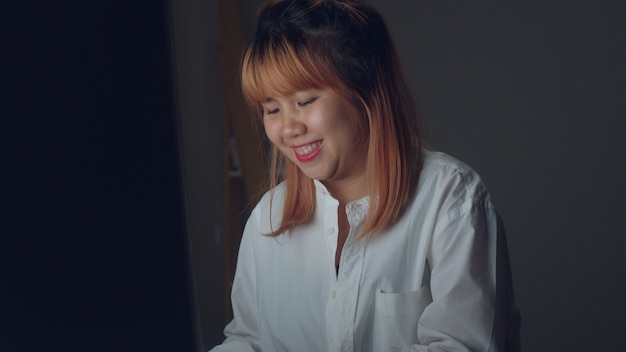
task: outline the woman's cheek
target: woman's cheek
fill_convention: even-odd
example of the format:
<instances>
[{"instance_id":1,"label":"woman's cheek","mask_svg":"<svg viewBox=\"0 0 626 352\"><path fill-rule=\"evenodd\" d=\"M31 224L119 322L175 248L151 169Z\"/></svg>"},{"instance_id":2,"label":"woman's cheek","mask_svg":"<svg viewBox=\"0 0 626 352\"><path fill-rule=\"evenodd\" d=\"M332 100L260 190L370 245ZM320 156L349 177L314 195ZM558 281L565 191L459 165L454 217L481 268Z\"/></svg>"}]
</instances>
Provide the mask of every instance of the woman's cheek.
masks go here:
<instances>
[{"instance_id":1,"label":"woman's cheek","mask_svg":"<svg viewBox=\"0 0 626 352\"><path fill-rule=\"evenodd\" d=\"M278 135L277 134L278 130L277 129L276 123L272 123L272 122L267 120L264 120L264 127L265 133L268 138L273 144L277 144L277 140L276 139Z\"/></svg>"}]
</instances>

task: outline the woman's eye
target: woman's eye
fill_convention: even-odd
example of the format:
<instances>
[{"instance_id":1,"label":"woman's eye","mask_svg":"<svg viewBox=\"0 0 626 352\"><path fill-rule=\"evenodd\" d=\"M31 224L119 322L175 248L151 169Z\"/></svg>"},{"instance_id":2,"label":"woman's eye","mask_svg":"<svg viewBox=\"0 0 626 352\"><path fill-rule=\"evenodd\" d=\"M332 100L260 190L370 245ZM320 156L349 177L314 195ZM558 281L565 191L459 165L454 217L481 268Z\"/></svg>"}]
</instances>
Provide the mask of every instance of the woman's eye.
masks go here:
<instances>
[{"instance_id":1,"label":"woman's eye","mask_svg":"<svg viewBox=\"0 0 626 352\"><path fill-rule=\"evenodd\" d=\"M279 109L275 108L277 109L267 109L266 111L266 115L270 115L277 114L279 111Z\"/></svg>"},{"instance_id":2,"label":"woman's eye","mask_svg":"<svg viewBox=\"0 0 626 352\"><path fill-rule=\"evenodd\" d=\"M298 102L298 105L301 107L309 105L314 102L317 98L312 98L301 102Z\"/></svg>"}]
</instances>

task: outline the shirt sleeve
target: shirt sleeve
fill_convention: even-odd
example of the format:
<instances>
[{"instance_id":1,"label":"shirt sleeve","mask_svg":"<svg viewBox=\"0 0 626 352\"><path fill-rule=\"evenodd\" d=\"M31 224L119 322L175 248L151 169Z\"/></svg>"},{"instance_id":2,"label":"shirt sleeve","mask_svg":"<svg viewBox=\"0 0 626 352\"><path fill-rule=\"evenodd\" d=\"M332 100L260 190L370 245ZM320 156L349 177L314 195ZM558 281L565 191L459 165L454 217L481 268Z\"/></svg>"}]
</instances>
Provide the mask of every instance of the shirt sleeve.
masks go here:
<instances>
[{"instance_id":1,"label":"shirt sleeve","mask_svg":"<svg viewBox=\"0 0 626 352\"><path fill-rule=\"evenodd\" d=\"M515 331L516 309L512 305L513 300L507 249L503 229L497 213L490 202L488 194L480 181L469 186L461 176L461 181L449 187L445 199L443 199L439 217L435 227L428 258L431 269L430 285L432 302L424 311L418 323L418 337L420 345L413 346L413 351L485 351L489 352L518 351L507 337L507 330Z\"/></svg>"},{"instance_id":2,"label":"shirt sleeve","mask_svg":"<svg viewBox=\"0 0 626 352\"><path fill-rule=\"evenodd\" d=\"M214 347L210 352L225 352L234 351L238 352L253 351L260 351L258 340L257 303L256 295L255 248L255 236L259 235L257 230L258 211L255 209L248 220L243 233L238 256L235 276L231 293L231 297L233 312L233 320L225 327L224 332L226 338L222 344Z\"/></svg>"}]
</instances>

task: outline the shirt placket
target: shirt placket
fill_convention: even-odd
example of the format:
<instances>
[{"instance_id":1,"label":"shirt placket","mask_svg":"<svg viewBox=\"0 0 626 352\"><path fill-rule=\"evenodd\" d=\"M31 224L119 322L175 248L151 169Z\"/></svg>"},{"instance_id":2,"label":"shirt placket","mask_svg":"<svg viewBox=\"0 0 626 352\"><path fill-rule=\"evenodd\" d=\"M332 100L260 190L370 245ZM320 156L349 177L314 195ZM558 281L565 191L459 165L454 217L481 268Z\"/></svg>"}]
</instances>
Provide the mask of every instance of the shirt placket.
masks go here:
<instances>
[{"instance_id":1,"label":"shirt placket","mask_svg":"<svg viewBox=\"0 0 626 352\"><path fill-rule=\"evenodd\" d=\"M333 280L326 313L328 343L329 351L354 351L354 328L360 281L363 266L364 248L361 242L355 243L354 241L362 216L356 208L348 206L348 218L350 225L350 231L342 252L338 276L333 273ZM329 211L327 219L333 219L332 226L330 222L325 223L327 229L334 228L334 236L329 236L328 242L329 249L336 249L337 235L337 209L335 205L332 217ZM332 255L332 268L334 268L334 250L328 252Z\"/></svg>"},{"instance_id":2,"label":"shirt placket","mask_svg":"<svg viewBox=\"0 0 626 352\"><path fill-rule=\"evenodd\" d=\"M337 276L335 270L335 252L337 247L338 227L337 210L338 202L328 195L324 194L319 199L318 206L322 206L323 214L323 226L322 230L324 234L326 246L328 275L330 283L330 288L325 315L326 320L327 340L328 352L341 351L340 347L341 341L341 330L344 326L342 315L340 314L341 306L341 301L337 300Z\"/></svg>"}]
</instances>

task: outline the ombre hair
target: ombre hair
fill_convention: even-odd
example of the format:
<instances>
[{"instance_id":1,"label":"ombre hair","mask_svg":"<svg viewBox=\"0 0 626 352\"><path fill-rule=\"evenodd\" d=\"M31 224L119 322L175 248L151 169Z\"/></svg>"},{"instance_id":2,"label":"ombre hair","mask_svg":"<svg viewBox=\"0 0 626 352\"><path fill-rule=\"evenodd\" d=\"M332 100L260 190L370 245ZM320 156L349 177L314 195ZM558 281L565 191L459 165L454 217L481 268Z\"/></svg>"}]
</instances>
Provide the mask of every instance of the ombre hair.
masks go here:
<instances>
[{"instance_id":1,"label":"ombre hair","mask_svg":"<svg viewBox=\"0 0 626 352\"><path fill-rule=\"evenodd\" d=\"M255 36L244 55L242 69L242 88L245 99L261 118L263 113L260 103L274 97L308 89L330 88L353 104L363 117L358 127L367 137L366 175L368 180L369 212L358 238L389 227L402 213L414 190L421 165L421 144L415 105L388 29L381 15L364 1L354 0L276 0L266 2L258 11L258 25ZM270 154L269 189L285 181L285 197L281 224L269 235L278 235L311 219L316 205L316 192L314 183L291 161L286 158L272 144Z\"/></svg>"}]
</instances>

